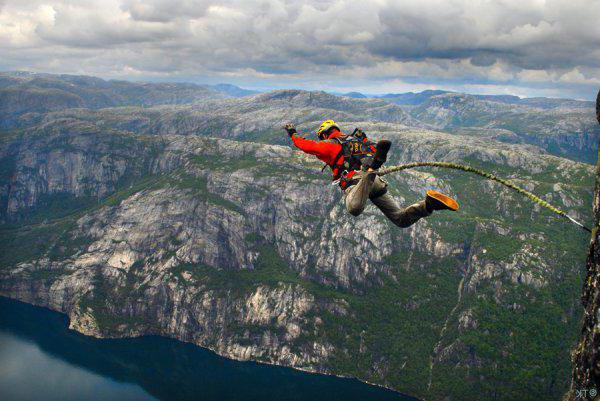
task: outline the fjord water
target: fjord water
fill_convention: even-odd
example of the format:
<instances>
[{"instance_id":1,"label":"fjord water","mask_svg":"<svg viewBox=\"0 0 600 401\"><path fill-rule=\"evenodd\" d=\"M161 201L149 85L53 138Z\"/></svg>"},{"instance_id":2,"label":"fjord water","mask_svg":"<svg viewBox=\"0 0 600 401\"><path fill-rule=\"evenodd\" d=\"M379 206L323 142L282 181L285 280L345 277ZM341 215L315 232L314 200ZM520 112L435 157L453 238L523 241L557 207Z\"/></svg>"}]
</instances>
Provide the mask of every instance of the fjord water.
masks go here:
<instances>
[{"instance_id":1,"label":"fjord water","mask_svg":"<svg viewBox=\"0 0 600 401\"><path fill-rule=\"evenodd\" d=\"M133 339L117 339L101 340L87 337L67 329L67 316L58 313L0 297L0 399L5 401L18 400L59 400L63 401L86 400L263 400L381 400L416 401L412 398L354 380L306 373L287 368L265 365L252 362L239 362L220 357L209 351L196 346L160 337L144 337Z\"/></svg>"}]
</instances>

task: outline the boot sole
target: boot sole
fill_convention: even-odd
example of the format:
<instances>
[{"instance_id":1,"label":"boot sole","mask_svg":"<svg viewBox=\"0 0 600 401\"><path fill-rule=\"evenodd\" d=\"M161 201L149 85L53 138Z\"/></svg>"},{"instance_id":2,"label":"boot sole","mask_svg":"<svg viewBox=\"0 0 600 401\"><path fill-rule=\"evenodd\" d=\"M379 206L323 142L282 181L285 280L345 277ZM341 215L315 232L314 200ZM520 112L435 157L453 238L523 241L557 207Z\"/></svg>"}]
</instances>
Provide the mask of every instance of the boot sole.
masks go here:
<instances>
[{"instance_id":1,"label":"boot sole","mask_svg":"<svg viewBox=\"0 0 600 401\"><path fill-rule=\"evenodd\" d=\"M456 211L459 209L459 204L453 199L439 192L432 190L428 190L426 194L428 196L434 199L435 199L445 205L449 210Z\"/></svg>"}]
</instances>

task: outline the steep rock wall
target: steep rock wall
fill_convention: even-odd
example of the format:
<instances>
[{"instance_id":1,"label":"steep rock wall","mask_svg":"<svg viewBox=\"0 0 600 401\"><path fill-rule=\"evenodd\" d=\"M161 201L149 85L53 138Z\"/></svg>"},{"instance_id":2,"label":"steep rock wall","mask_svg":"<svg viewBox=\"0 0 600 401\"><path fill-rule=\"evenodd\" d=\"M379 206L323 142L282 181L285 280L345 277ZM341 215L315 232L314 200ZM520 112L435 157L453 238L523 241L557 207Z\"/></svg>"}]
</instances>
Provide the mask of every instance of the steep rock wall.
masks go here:
<instances>
[{"instance_id":1,"label":"steep rock wall","mask_svg":"<svg viewBox=\"0 0 600 401\"><path fill-rule=\"evenodd\" d=\"M600 159L597 165L596 188L593 200L594 226L587 261L587 274L585 279L581 301L585 310L583 324L581 331L581 337L572 355L573 363L573 375L571 388L567 397L571 400L596 400L600 391L600 237ZM596 111L598 121L600 125L600 91L597 98Z\"/></svg>"}]
</instances>

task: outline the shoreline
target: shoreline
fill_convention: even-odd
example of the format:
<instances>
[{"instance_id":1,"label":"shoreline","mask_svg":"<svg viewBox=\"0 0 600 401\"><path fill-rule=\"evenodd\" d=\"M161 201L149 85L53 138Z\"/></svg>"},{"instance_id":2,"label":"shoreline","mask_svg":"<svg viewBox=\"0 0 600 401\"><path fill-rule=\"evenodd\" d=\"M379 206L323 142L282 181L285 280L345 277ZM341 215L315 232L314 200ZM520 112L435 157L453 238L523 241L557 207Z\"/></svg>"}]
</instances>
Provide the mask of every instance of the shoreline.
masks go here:
<instances>
[{"instance_id":1,"label":"shoreline","mask_svg":"<svg viewBox=\"0 0 600 401\"><path fill-rule=\"evenodd\" d=\"M244 359L222 354L210 347L168 336L161 334L149 333L136 336L113 336L99 337L94 335L86 334L70 327L71 319L67 313L49 307L31 303L4 294L0 294L0 299L3 298L14 302L18 302L29 306L44 309L62 315L66 318L67 323L65 327L67 330L89 338L101 340L136 339L146 337L159 337L163 339L175 341L184 344L189 344L208 351L217 356L230 360L240 362L248 362L262 365L293 369L294 370L315 375L319 375L351 380L355 380L361 383L393 392L404 397L409 397L416 401L427 401L427 399L419 398L409 394L403 393L393 388L380 384L361 379L357 377L344 375L328 372L322 372L305 368L251 359Z\"/></svg>"}]
</instances>

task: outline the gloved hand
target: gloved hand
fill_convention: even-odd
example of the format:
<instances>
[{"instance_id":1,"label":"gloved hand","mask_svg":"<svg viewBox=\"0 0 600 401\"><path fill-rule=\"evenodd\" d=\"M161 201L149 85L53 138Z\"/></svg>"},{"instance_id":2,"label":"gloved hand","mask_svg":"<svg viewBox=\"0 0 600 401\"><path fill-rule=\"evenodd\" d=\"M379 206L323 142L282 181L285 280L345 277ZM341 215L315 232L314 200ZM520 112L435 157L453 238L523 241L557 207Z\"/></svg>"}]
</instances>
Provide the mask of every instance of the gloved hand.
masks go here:
<instances>
[{"instance_id":1,"label":"gloved hand","mask_svg":"<svg viewBox=\"0 0 600 401\"><path fill-rule=\"evenodd\" d=\"M297 133L295 126L291 123L288 123L283 126L283 129L285 129L290 137Z\"/></svg>"}]
</instances>

